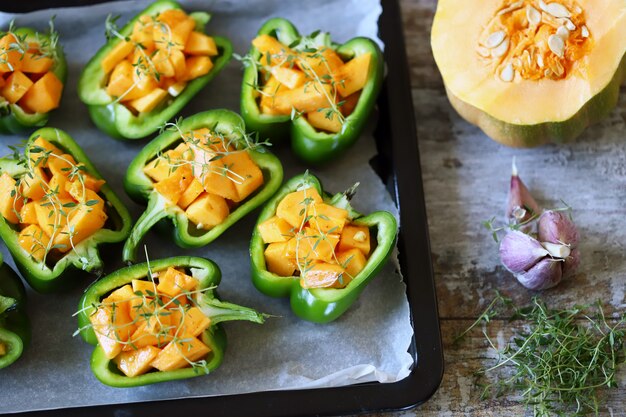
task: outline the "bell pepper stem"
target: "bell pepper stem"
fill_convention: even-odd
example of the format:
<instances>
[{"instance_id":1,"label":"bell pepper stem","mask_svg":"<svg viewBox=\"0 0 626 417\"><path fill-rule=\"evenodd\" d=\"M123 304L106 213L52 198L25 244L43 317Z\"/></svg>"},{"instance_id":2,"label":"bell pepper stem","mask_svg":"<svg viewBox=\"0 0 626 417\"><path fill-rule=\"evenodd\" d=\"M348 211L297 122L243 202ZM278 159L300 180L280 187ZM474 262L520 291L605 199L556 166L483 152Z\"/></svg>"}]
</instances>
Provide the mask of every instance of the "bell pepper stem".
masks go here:
<instances>
[{"instance_id":1,"label":"bell pepper stem","mask_svg":"<svg viewBox=\"0 0 626 417\"><path fill-rule=\"evenodd\" d=\"M153 192L149 198L148 205L146 209L136 223L130 233L130 235L125 244L123 250L123 260L128 263L134 263L136 260L136 255L137 247L145 234L157 223L168 216L167 203L166 199L156 192Z\"/></svg>"},{"instance_id":2,"label":"bell pepper stem","mask_svg":"<svg viewBox=\"0 0 626 417\"><path fill-rule=\"evenodd\" d=\"M266 314L258 312L252 309L227 302L225 302L215 298L211 298L207 295L205 295L200 302L199 307L205 315L211 319L211 325L226 321L243 320L262 324L267 316Z\"/></svg>"}]
</instances>

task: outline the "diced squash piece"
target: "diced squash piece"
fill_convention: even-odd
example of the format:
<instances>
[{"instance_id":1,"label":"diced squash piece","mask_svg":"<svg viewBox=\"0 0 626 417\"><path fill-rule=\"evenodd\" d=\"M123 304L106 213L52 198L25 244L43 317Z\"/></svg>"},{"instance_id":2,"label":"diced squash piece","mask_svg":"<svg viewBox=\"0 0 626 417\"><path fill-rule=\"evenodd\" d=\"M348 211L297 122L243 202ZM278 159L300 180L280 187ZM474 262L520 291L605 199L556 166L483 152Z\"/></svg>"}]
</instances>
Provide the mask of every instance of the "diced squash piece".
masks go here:
<instances>
[{"instance_id":1,"label":"diced squash piece","mask_svg":"<svg viewBox=\"0 0 626 417\"><path fill-rule=\"evenodd\" d=\"M190 183L184 191L178 200L177 204L181 209L185 210L195 199L201 195L204 190L202 183L197 179L193 177Z\"/></svg>"},{"instance_id":2,"label":"diced squash piece","mask_svg":"<svg viewBox=\"0 0 626 417\"><path fill-rule=\"evenodd\" d=\"M85 187L97 193L106 182L105 180L101 179L97 179L91 175L84 172L80 172L80 176ZM72 179L68 178L68 181L66 185L67 189L74 186L75 183L81 183L77 176L72 176Z\"/></svg>"},{"instance_id":3,"label":"diced squash piece","mask_svg":"<svg viewBox=\"0 0 626 417\"><path fill-rule=\"evenodd\" d=\"M272 75L283 85L291 89L298 87L304 84L306 80L306 75L301 71L295 68L285 67L273 67L271 70Z\"/></svg>"},{"instance_id":4,"label":"diced squash piece","mask_svg":"<svg viewBox=\"0 0 626 417\"><path fill-rule=\"evenodd\" d=\"M162 12L158 17L159 24L155 24L153 28L153 37L155 45L158 49L183 49L190 35L195 28L196 24L195 20L187 15L181 10L170 9Z\"/></svg>"},{"instance_id":5,"label":"diced squash piece","mask_svg":"<svg viewBox=\"0 0 626 417\"><path fill-rule=\"evenodd\" d=\"M162 49L158 49L151 59L154 66L159 75L165 77L174 77L175 73L174 68L170 59L170 55L167 50Z\"/></svg>"},{"instance_id":6,"label":"diced squash piece","mask_svg":"<svg viewBox=\"0 0 626 417\"><path fill-rule=\"evenodd\" d=\"M22 62L21 58L22 56L21 52L12 47L12 44L16 44L17 40L13 34L9 33L0 38L0 73L3 73L20 70Z\"/></svg>"},{"instance_id":7,"label":"diced squash piece","mask_svg":"<svg viewBox=\"0 0 626 417\"><path fill-rule=\"evenodd\" d=\"M190 362L194 362L206 356L212 350L197 338L183 338L185 339L172 341L159 353L157 357L152 363L153 367L161 371L170 371L188 366Z\"/></svg>"},{"instance_id":8,"label":"diced squash piece","mask_svg":"<svg viewBox=\"0 0 626 417\"><path fill-rule=\"evenodd\" d=\"M132 52L134 48L134 44L129 41L122 40L116 44L108 54L103 58L101 62L101 66L105 74L107 74L112 71L115 66L122 61Z\"/></svg>"},{"instance_id":9,"label":"diced squash piece","mask_svg":"<svg viewBox=\"0 0 626 417\"><path fill-rule=\"evenodd\" d=\"M317 231L308 227L301 232L287 242L287 246L285 250L285 254L289 259L294 259L301 265L308 261L318 260L326 262L334 261L335 249L339 241L339 234L321 234Z\"/></svg>"},{"instance_id":10,"label":"diced squash piece","mask_svg":"<svg viewBox=\"0 0 626 417\"><path fill-rule=\"evenodd\" d=\"M38 136L32 143L30 148L31 158L34 154L34 156L39 157L41 152L36 148L40 148L47 152L59 155L65 154L60 149L53 145L47 140L40 136Z\"/></svg>"},{"instance_id":11,"label":"diced squash piece","mask_svg":"<svg viewBox=\"0 0 626 417\"><path fill-rule=\"evenodd\" d=\"M285 196L278 205L277 208L276 215L286 221L293 226L299 229L302 225L303 220L305 215L310 216L311 214L309 205L316 203L322 203L322 198L315 188L307 188L302 190L290 193Z\"/></svg>"},{"instance_id":12,"label":"diced squash piece","mask_svg":"<svg viewBox=\"0 0 626 417\"><path fill-rule=\"evenodd\" d=\"M18 188L15 181L7 172L3 172L0 176L0 212L5 219L9 222L15 224L19 222L18 214L21 210L23 205L23 199L20 197Z\"/></svg>"},{"instance_id":13,"label":"diced squash piece","mask_svg":"<svg viewBox=\"0 0 626 417\"><path fill-rule=\"evenodd\" d=\"M297 54L285 45L281 43L275 38L269 35L264 34L256 37L252 42L253 46L261 53L260 63L263 65L269 65L271 66L280 65L287 62L287 56L291 55L295 56Z\"/></svg>"},{"instance_id":14,"label":"diced squash piece","mask_svg":"<svg viewBox=\"0 0 626 417\"><path fill-rule=\"evenodd\" d=\"M114 360L120 370L128 377L134 377L148 372L152 367L151 363L158 355L162 350L154 346L146 346L142 348L121 353L114 358Z\"/></svg>"},{"instance_id":15,"label":"diced squash piece","mask_svg":"<svg viewBox=\"0 0 626 417\"><path fill-rule=\"evenodd\" d=\"M349 96L345 98L339 98L340 102L343 102L340 107L340 110L345 117L349 116L353 112L357 105L360 97L361 91L354 93Z\"/></svg>"},{"instance_id":16,"label":"diced squash piece","mask_svg":"<svg viewBox=\"0 0 626 417\"><path fill-rule=\"evenodd\" d=\"M111 74L106 89L108 95L116 97L125 97L127 92L133 87L133 67L131 63L125 60L123 60L115 66Z\"/></svg>"},{"instance_id":17,"label":"diced squash piece","mask_svg":"<svg viewBox=\"0 0 626 417\"><path fill-rule=\"evenodd\" d=\"M164 89L156 88L145 96L134 100L129 101L129 105L133 108L140 113L147 113L153 110L157 105L161 103L163 99L167 96L167 92Z\"/></svg>"},{"instance_id":18,"label":"diced squash piece","mask_svg":"<svg viewBox=\"0 0 626 417\"><path fill-rule=\"evenodd\" d=\"M192 148L194 152L194 175L202 184L206 192L234 201L238 199L238 194L235 185L236 174L235 176L231 169L235 161L232 155L226 155L219 159L211 161L217 155L213 151L209 151L204 145L203 147L193 145Z\"/></svg>"},{"instance_id":19,"label":"diced squash piece","mask_svg":"<svg viewBox=\"0 0 626 417\"><path fill-rule=\"evenodd\" d=\"M333 98L332 87L328 84L323 84L307 83L297 88L280 92L275 95L273 108L280 114L289 115L293 108L299 112L306 113L329 107L328 97Z\"/></svg>"},{"instance_id":20,"label":"diced squash piece","mask_svg":"<svg viewBox=\"0 0 626 417\"><path fill-rule=\"evenodd\" d=\"M281 242L270 243L266 248L264 253L267 269L270 272L279 276L288 277L293 276L298 268L295 260L285 257L286 251L287 243Z\"/></svg>"},{"instance_id":21,"label":"diced squash piece","mask_svg":"<svg viewBox=\"0 0 626 417\"><path fill-rule=\"evenodd\" d=\"M12 104L18 102L26 93L33 84L29 77L22 72L18 70L10 74L0 92L3 97Z\"/></svg>"},{"instance_id":22,"label":"diced squash piece","mask_svg":"<svg viewBox=\"0 0 626 417\"><path fill-rule=\"evenodd\" d=\"M154 184L154 188L158 193L162 195L173 204L177 204L177 203L194 178L192 172L190 165L184 163L183 165L172 167L171 175L164 179Z\"/></svg>"},{"instance_id":23,"label":"diced squash piece","mask_svg":"<svg viewBox=\"0 0 626 417\"><path fill-rule=\"evenodd\" d=\"M182 162L182 155L178 151L172 150L168 150L162 155L154 159L145 166L143 170L146 175L150 177L153 181L158 182L167 178L171 173L171 164L177 164Z\"/></svg>"},{"instance_id":24,"label":"diced squash piece","mask_svg":"<svg viewBox=\"0 0 626 417\"><path fill-rule=\"evenodd\" d=\"M259 110L264 114L273 115L280 114L275 107L275 99L276 95L280 93L285 91L289 91L287 87L283 85L273 76L271 76L264 85L262 89L262 93L260 95Z\"/></svg>"},{"instance_id":25,"label":"diced squash piece","mask_svg":"<svg viewBox=\"0 0 626 417\"><path fill-rule=\"evenodd\" d=\"M190 33L186 44L184 48L184 53L191 55L202 55L213 56L218 55L218 51L217 46L213 38L203 33L194 31Z\"/></svg>"},{"instance_id":26,"label":"diced squash piece","mask_svg":"<svg viewBox=\"0 0 626 417\"><path fill-rule=\"evenodd\" d=\"M105 298L95 312L90 317L90 322L98 340L99 345L108 359L112 359L122 351L123 346L129 339L129 331L134 326L130 318L128 308L123 307L128 304L118 303L113 300L109 302Z\"/></svg>"},{"instance_id":27,"label":"diced squash piece","mask_svg":"<svg viewBox=\"0 0 626 417\"><path fill-rule=\"evenodd\" d=\"M211 320L197 307L193 307L189 309L180 317L179 322L171 322L177 328L176 333L176 337L179 338L196 337L206 330L211 324Z\"/></svg>"},{"instance_id":28,"label":"diced squash piece","mask_svg":"<svg viewBox=\"0 0 626 417\"><path fill-rule=\"evenodd\" d=\"M333 75L344 63L336 52L332 48L324 47L316 52L301 52L296 63L308 76L314 78L314 73L320 78L324 78L328 75Z\"/></svg>"},{"instance_id":29,"label":"diced squash piece","mask_svg":"<svg viewBox=\"0 0 626 417\"><path fill-rule=\"evenodd\" d=\"M348 211L344 209L335 207L331 205L323 203L317 203L313 205L311 212L311 218L309 221L311 228L317 231L325 233L341 233L348 219Z\"/></svg>"},{"instance_id":30,"label":"diced squash piece","mask_svg":"<svg viewBox=\"0 0 626 417\"><path fill-rule=\"evenodd\" d=\"M104 211L104 200L94 191L84 186L79 182L75 180L67 190L73 199L82 204L86 204L87 206L95 209Z\"/></svg>"},{"instance_id":31,"label":"diced squash piece","mask_svg":"<svg viewBox=\"0 0 626 417\"><path fill-rule=\"evenodd\" d=\"M172 49L169 54L169 60L174 72L174 77L176 81L181 80L185 76L186 72L186 63L185 56L183 52L177 49Z\"/></svg>"},{"instance_id":32,"label":"diced squash piece","mask_svg":"<svg viewBox=\"0 0 626 417\"><path fill-rule=\"evenodd\" d=\"M21 71L27 73L41 74L46 72L52 67L54 63L53 59L47 57L35 52L27 51L22 58Z\"/></svg>"},{"instance_id":33,"label":"diced squash piece","mask_svg":"<svg viewBox=\"0 0 626 417\"><path fill-rule=\"evenodd\" d=\"M25 197L32 200L39 200L46 194L48 178L47 177L41 166L35 166L32 171L23 176L20 183L22 189L21 194Z\"/></svg>"},{"instance_id":34,"label":"diced squash piece","mask_svg":"<svg viewBox=\"0 0 626 417\"><path fill-rule=\"evenodd\" d=\"M158 292L171 297L175 297L184 292L192 291L198 286L198 281L194 278L186 274L171 267L169 267L164 273L159 274L159 282L157 286Z\"/></svg>"},{"instance_id":35,"label":"diced squash piece","mask_svg":"<svg viewBox=\"0 0 626 417\"><path fill-rule=\"evenodd\" d=\"M132 289L134 293L141 292L144 296L151 297L155 296L157 292L156 288L156 284L150 280L141 280L133 279L131 282Z\"/></svg>"},{"instance_id":36,"label":"diced squash piece","mask_svg":"<svg viewBox=\"0 0 626 417\"><path fill-rule=\"evenodd\" d=\"M49 241L49 238L37 224L30 224L20 232L18 239L19 245L34 259L39 262L43 261Z\"/></svg>"},{"instance_id":37,"label":"diced squash piece","mask_svg":"<svg viewBox=\"0 0 626 417\"><path fill-rule=\"evenodd\" d=\"M229 154L228 156L233 165L229 168L232 172L231 176L237 194L237 198L231 200L235 202L240 202L244 200L256 190L263 185L264 181L263 174L261 170L251 158L246 150Z\"/></svg>"},{"instance_id":38,"label":"diced squash piece","mask_svg":"<svg viewBox=\"0 0 626 417\"><path fill-rule=\"evenodd\" d=\"M19 223L25 225L38 224L36 210L36 202L30 201L22 206L19 212ZM1 178L0 181L1 183Z\"/></svg>"},{"instance_id":39,"label":"diced squash piece","mask_svg":"<svg viewBox=\"0 0 626 417\"><path fill-rule=\"evenodd\" d=\"M173 338L170 332L171 330L169 324L165 327L156 332L152 331L147 321L140 321L139 324L129 340L129 347L136 349L151 345L160 347L164 346L172 340Z\"/></svg>"},{"instance_id":40,"label":"diced squash piece","mask_svg":"<svg viewBox=\"0 0 626 417\"><path fill-rule=\"evenodd\" d=\"M370 52L356 56L336 70L333 75L336 87L341 96L347 97L358 91L362 90L366 83L368 78L371 56Z\"/></svg>"},{"instance_id":41,"label":"diced squash piece","mask_svg":"<svg viewBox=\"0 0 626 417\"><path fill-rule=\"evenodd\" d=\"M72 168L77 165L75 160L72 155L66 154L55 156L49 156L47 162L47 167L53 175L63 176L67 177L72 171Z\"/></svg>"},{"instance_id":42,"label":"diced squash piece","mask_svg":"<svg viewBox=\"0 0 626 417\"><path fill-rule=\"evenodd\" d=\"M192 150L187 143L183 142L180 142L174 149L174 151L179 153L181 155L181 159L188 161L194 160L193 159L194 155Z\"/></svg>"},{"instance_id":43,"label":"diced squash piece","mask_svg":"<svg viewBox=\"0 0 626 417\"><path fill-rule=\"evenodd\" d=\"M19 105L28 111L35 113L47 113L50 111L59 107L61 97L63 89L63 84L53 72L48 72L33 84L28 90L19 103Z\"/></svg>"},{"instance_id":44,"label":"diced squash piece","mask_svg":"<svg viewBox=\"0 0 626 417\"><path fill-rule=\"evenodd\" d=\"M283 219L277 216L271 218L266 220L258 225L257 228L264 243L286 242L294 236L294 231L293 226Z\"/></svg>"},{"instance_id":45,"label":"diced squash piece","mask_svg":"<svg viewBox=\"0 0 626 417\"><path fill-rule=\"evenodd\" d=\"M213 64L210 58L206 56L192 56L186 59L186 71L182 81L189 81L209 73L213 66Z\"/></svg>"},{"instance_id":46,"label":"diced squash piece","mask_svg":"<svg viewBox=\"0 0 626 417\"><path fill-rule=\"evenodd\" d=\"M338 251L343 252L355 248L359 249L366 257L369 256L371 247L370 242L370 235L369 228L365 226L360 226L349 224L351 225L346 225L341 233L340 241L338 247Z\"/></svg>"},{"instance_id":47,"label":"diced squash piece","mask_svg":"<svg viewBox=\"0 0 626 417\"><path fill-rule=\"evenodd\" d=\"M68 181L66 176L57 174L53 174L48 184L50 191L54 193L61 198L66 199L70 197L68 190L69 187L67 187Z\"/></svg>"},{"instance_id":48,"label":"diced squash piece","mask_svg":"<svg viewBox=\"0 0 626 417\"><path fill-rule=\"evenodd\" d=\"M337 252L337 258L338 264L342 266L346 271L349 276L353 278L357 276L365 266L367 262L365 255L358 248L354 248L343 252Z\"/></svg>"},{"instance_id":49,"label":"diced squash piece","mask_svg":"<svg viewBox=\"0 0 626 417\"><path fill-rule=\"evenodd\" d=\"M139 44L148 51L154 47L153 32L153 25L152 18L147 15L142 15L135 24L131 36L131 40Z\"/></svg>"},{"instance_id":50,"label":"diced squash piece","mask_svg":"<svg viewBox=\"0 0 626 417\"><path fill-rule=\"evenodd\" d=\"M56 245L63 245L67 250L71 249L72 245L76 245L89 237L103 227L108 217L105 212L95 206L91 207L82 205L75 210L70 218L68 223L54 238L53 243Z\"/></svg>"},{"instance_id":51,"label":"diced squash piece","mask_svg":"<svg viewBox=\"0 0 626 417\"><path fill-rule=\"evenodd\" d=\"M8 351L8 349L5 343L1 342L0 343L0 357L6 355Z\"/></svg>"},{"instance_id":52,"label":"diced squash piece","mask_svg":"<svg viewBox=\"0 0 626 417\"><path fill-rule=\"evenodd\" d=\"M340 265L322 262L314 264L305 271L300 283L303 288L343 288L351 281L350 277L346 274L344 269Z\"/></svg>"},{"instance_id":53,"label":"diced squash piece","mask_svg":"<svg viewBox=\"0 0 626 417\"><path fill-rule=\"evenodd\" d=\"M193 202L188 207L185 211L190 221L195 224L197 228L206 230L215 227L223 222L229 214L229 208L225 199L214 194L204 193Z\"/></svg>"},{"instance_id":54,"label":"diced squash piece","mask_svg":"<svg viewBox=\"0 0 626 417\"><path fill-rule=\"evenodd\" d=\"M186 294L180 294L174 297L170 297L165 295L161 295L161 300L164 306L169 309L174 309L187 306L189 304L189 300ZM190 294L190 298L191 296L193 294Z\"/></svg>"},{"instance_id":55,"label":"diced squash piece","mask_svg":"<svg viewBox=\"0 0 626 417\"><path fill-rule=\"evenodd\" d=\"M320 111L312 111L307 113L307 120L314 128L332 133L336 133L341 131L343 126L341 121L339 119L338 115L332 112L327 112L325 108L324 110Z\"/></svg>"},{"instance_id":56,"label":"diced squash piece","mask_svg":"<svg viewBox=\"0 0 626 417\"><path fill-rule=\"evenodd\" d=\"M53 235L57 235L61 232L63 227L67 224L67 219L70 214L69 210L61 210L58 205L73 203L72 199L54 199L54 205L46 198L35 201L35 209L37 217L37 221L40 228L50 237Z\"/></svg>"}]
</instances>

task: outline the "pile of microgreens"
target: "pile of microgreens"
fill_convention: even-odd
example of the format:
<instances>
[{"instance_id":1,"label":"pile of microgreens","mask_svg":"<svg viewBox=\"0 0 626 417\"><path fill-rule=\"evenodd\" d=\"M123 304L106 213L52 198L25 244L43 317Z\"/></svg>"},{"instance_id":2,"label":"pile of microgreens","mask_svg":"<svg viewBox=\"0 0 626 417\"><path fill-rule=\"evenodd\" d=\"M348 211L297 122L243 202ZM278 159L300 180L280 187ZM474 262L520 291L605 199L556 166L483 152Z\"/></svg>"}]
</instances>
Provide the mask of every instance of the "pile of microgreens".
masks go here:
<instances>
[{"instance_id":1,"label":"pile of microgreens","mask_svg":"<svg viewBox=\"0 0 626 417\"><path fill-rule=\"evenodd\" d=\"M95 332L110 338L114 338L117 342L134 350L138 349L136 345L140 338L126 341L121 339L120 335L128 332L129 328L142 321L157 323L158 332L141 337L148 337L153 336L157 338L159 349L170 343L174 343L184 360L197 372L209 373L207 360L190 361L183 350L184 344L190 342L191 338L182 336L179 332L184 328L186 317L186 307L181 303L180 298L186 298L190 306L198 306L197 300L205 293L214 290L217 286L211 286L191 291L185 290L177 297L164 301L157 289L157 282L159 274L165 271L153 271L148 256L145 246L147 264L146 277L152 284L154 290L138 291L134 292L134 297L114 302L106 302L101 301L84 307L72 315L75 316L90 311L93 316L99 308L110 309L111 313L111 324L103 329L96 328L90 323L78 329L73 333L73 338L85 330L91 329ZM132 307L136 313L135 318L132 322L121 325L116 325L116 315L120 304L140 299L142 301ZM176 325L169 325L163 322L160 318L172 315L172 310L180 311L181 321ZM173 338L167 341L168 336ZM171 335L172 330L176 331Z\"/></svg>"},{"instance_id":2,"label":"pile of microgreens","mask_svg":"<svg viewBox=\"0 0 626 417\"><path fill-rule=\"evenodd\" d=\"M14 200L12 211L17 215L18 220L22 223L22 217L15 203L21 198L26 205L28 198L22 194L21 186L22 182L29 182L39 178L37 172L47 165L49 158L57 158L69 166L61 169L67 172L69 181L78 180L82 188L82 202L61 202L59 186L52 188L42 179L41 184L46 202L40 205L50 209L48 216L53 227L48 243L43 242L43 231L39 234L34 232L30 236L34 242L30 250L31 255L43 250L44 254L40 267L44 270L47 266L47 258L53 250L67 250L66 244L54 244L55 237L61 234L68 234L72 251L77 252L73 239L77 232L69 221L73 213L83 206L89 207L98 204L98 200L86 200L85 196L86 192L85 180L86 168L83 164L77 164L63 155L58 155L39 146L31 146L24 151L25 144L9 147L12 151L10 158L27 169L27 172L17 177L15 186L10 195ZM88 259L81 256L80 261L84 268L89 263ZM62 231L67 224L69 231Z\"/></svg>"},{"instance_id":3,"label":"pile of microgreens","mask_svg":"<svg viewBox=\"0 0 626 417\"><path fill-rule=\"evenodd\" d=\"M510 322L520 322L523 326L503 349L499 349L484 329L483 333L489 345L498 355L497 364L477 372L482 376L493 373L492 382L482 384L483 390L481 398L497 397L509 393L520 393L524 403L536 417L563 416L584 416L591 412L597 415L600 409L600 389L617 387L616 372L619 365L625 361L626 314L622 313L619 317L612 319L606 317L601 303L579 305L566 309L551 309L538 297L534 297L529 306L517 307L510 298L498 294L477 320L456 339L459 340L481 323L488 323L498 316L510 314Z\"/></svg>"},{"instance_id":4,"label":"pile of microgreens","mask_svg":"<svg viewBox=\"0 0 626 417\"><path fill-rule=\"evenodd\" d=\"M286 66L292 68L297 65L310 79L304 83L304 92L309 88L313 88L319 93L324 94L329 107L318 108L317 112L323 112L326 118L332 120L335 116L345 129L345 118L340 109L345 104L345 100L337 101L337 83L343 85L344 80L336 81L332 75L332 71L323 52L330 48L326 46L318 47L316 39L320 33L319 29L308 36L300 36L279 53L273 55L268 51L265 55L259 54L258 58L250 53L243 56L236 54L232 54L235 58L243 63L244 67L250 67L254 69L254 79L250 86L259 94L273 99L278 91L268 92L263 89L264 85L270 78L272 68ZM316 59L326 67L326 74L320 77L306 59ZM290 118L294 120L303 115L296 108L292 107ZM332 92L330 96L323 85L330 85ZM287 49L296 51L300 53L288 53ZM259 74L263 75L263 79L259 79Z\"/></svg>"}]
</instances>

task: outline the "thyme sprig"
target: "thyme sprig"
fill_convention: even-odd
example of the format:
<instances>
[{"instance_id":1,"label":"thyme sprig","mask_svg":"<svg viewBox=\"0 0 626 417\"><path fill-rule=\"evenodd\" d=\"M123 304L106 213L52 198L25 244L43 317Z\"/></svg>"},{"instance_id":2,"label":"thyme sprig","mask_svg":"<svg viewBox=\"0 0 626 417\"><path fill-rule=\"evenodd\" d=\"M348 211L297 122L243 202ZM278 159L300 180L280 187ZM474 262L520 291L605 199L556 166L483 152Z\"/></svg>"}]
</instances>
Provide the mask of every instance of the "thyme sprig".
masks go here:
<instances>
[{"instance_id":1,"label":"thyme sprig","mask_svg":"<svg viewBox=\"0 0 626 417\"><path fill-rule=\"evenodd\" d=\"M510 314L510 322L519 322L523 325L504 348L498 348L485 329L483 333L489 345L497 354L496 364L480 370L477 375L484 377L491 375L489 382L482 384L482 398L491 398L507 394L520 394L523 401L536 417L563 416L582 416L591 413L598 415L600 409L602 389L617 387L616 373L619 365L624 363L625 357L626 313L612 320L607 318L601 302L562 309L549 308L541 298L535 296L527 307L517 307L510 298L498 294L481 315L459 338L464 336L481 323L488 323L497 315Z\"/></svg>"}]
</instances>

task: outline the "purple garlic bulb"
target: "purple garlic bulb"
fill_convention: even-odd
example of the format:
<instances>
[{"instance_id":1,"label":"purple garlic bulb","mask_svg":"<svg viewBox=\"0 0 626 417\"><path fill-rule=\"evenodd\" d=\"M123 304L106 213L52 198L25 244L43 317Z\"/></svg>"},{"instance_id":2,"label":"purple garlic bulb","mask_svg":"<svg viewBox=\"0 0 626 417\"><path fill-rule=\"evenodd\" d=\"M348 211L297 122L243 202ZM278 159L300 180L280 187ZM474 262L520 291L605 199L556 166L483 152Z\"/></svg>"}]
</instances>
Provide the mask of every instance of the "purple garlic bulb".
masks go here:
<instances>
[{"instance_id":1,"label":"purple garlic bulb","mask_svg":"<svg viewBox=\"0 0 626 417\"><path fill-rule=\"evenodd\" d=\"M566 213L559 211L546 211L541 216L538 222L538 239L542 242L548 242L556 244L566 244L573 248L577 247L579 240L579 234L574 224Z\"/></svg>"},{"instance_id":2,"label":"purple garlic bulb","mask_svg":"<svg viewBox=\"0 0 626 417\"><path fill-rule=\"evenodd\" d=\"M503 265L511 272L515 274L523 273L527 271L536 264L550 253L537 240L522 232L514 230L507 233L500 244L500 255Z\"/></svg>"}]
</instances>

